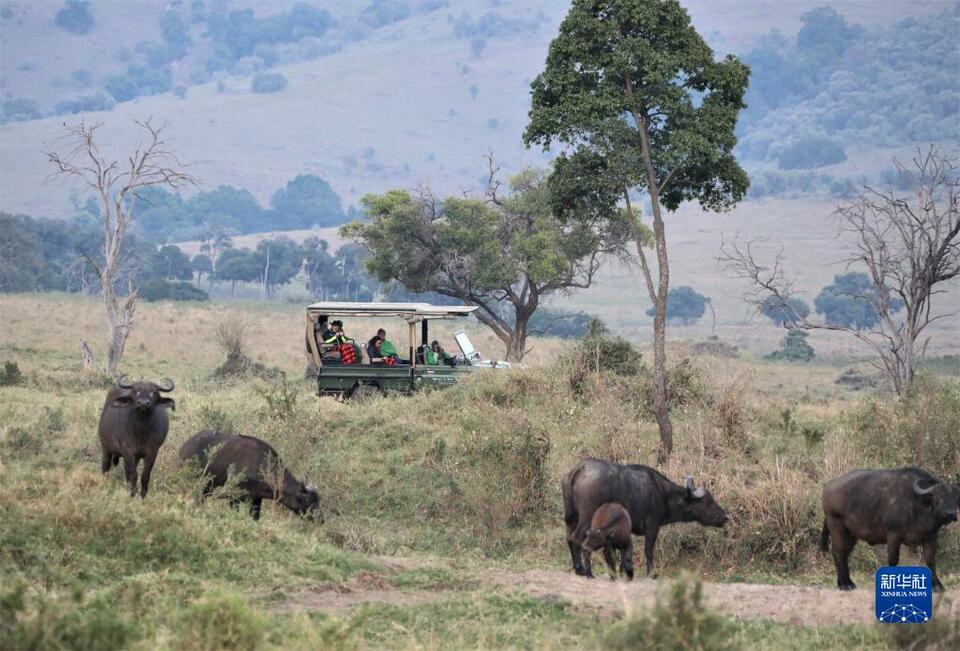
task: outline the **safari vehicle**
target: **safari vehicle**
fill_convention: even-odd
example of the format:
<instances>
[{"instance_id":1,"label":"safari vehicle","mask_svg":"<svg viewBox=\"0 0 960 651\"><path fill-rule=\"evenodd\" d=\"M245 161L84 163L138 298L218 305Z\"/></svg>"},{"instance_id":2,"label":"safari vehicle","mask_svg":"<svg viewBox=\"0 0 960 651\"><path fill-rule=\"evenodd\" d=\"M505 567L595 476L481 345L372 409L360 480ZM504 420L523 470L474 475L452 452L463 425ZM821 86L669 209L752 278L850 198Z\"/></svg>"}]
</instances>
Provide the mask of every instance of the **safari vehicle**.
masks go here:
<instances>
[{"instance_id":1,"label":"safari vehicle","mask_svg":"<svg viewBox=\"0 0 960 651\"><path fill-rule=\"evenodd\" d=\"M433 365L425 363L426 354L430 344L428 325L430 320L465 318L478 308L474 306L440 306L423 303L387 303L319 302L308 306L306 318L306 338L308 354L316 370L317 395L359 400L369 396L391 392L412 393L423 389L444 388L454 385L461 376L486 368L508 368L510 363L482 359L471 343L466 333L461 330L453 334L460 351L453 366L445 364ZM371 319L401 318L409 325L407 362L393 365L371 363L366 351L361 349L356 363L350 364L329 357L318 334L323 328L321 324L330 323L336 318L353 319L360 318ZM420 344L415 346L418 336L418 328Z\"/></svg>"}]
</instances>

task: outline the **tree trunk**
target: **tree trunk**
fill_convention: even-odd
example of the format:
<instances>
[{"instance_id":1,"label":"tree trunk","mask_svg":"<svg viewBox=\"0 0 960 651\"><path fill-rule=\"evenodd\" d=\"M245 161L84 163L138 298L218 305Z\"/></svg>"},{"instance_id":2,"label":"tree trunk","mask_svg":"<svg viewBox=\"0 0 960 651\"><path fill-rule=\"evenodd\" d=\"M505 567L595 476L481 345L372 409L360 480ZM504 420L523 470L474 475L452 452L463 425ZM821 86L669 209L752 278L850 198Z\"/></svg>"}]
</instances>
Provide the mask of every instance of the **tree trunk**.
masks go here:
<instances>
[{"instance_id":1,"label":"tree trunk","mask_svg":"<svg viewBox=\"0 0 960 651\"><path fill-rule=\"evenodd\" d=\"M102 278L102 288L107 315L107 327L106 352L104 366L105 373L111 377L115 376L125 348L125 344L130 331L136 300L136 293L131 290L122 305L110 279Z\"/></svg>"},{"instance_id":2,"label":"tree trunk","mask_svg":"<svg viewBox=\"0 0 960 651\"><path fill-rule=\"evenodd\" d=\"M654 236L658 262L658 283L655 307L653 348L654 352L654 384L653 407L659 430L661 441L661 448L658 456L661 463L673 450L673 431L669 411L665 345L666 311L669 286L669 268L664 225L659 200L659 191L653 166L649 140L645 121L638 121L637 125L641 137L643 161L646 169L648 194L650 198L653 217Z\"/></svg>"}]
</instances>

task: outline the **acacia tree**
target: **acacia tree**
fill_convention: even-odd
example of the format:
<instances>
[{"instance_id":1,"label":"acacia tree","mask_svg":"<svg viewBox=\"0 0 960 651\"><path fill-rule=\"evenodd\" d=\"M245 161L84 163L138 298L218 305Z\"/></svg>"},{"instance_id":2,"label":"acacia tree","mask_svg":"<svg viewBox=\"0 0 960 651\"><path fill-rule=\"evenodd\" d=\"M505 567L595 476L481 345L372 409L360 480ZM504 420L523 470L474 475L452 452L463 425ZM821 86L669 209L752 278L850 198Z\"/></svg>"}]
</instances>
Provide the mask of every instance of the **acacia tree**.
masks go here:
<instances>
[{"instance_id":1,"label":"acacia tree","mask_svg":"<svg viewBox=\"0 0 960 651\"><path fill-rule=\"evenodd\" d=\"M532 82L532 108L524 139L527 145L538 144L548 149L556 142L564 149L557 160L555 177L568 207L593 202L606 206L609 215L617 215L616 203L621 202L627 213L626 226L634 241L647 292L654 306L654 410L661 436L661 457L672 450L672 425L668 411L665 339L669 268L663 210L674 211L682 202L696 200L707 210L727 210L743 197L750 182L731 152L736 143L735 128L750 70L732 55L719 62L691 24L689 16L676 0L575 0L549 49L545 70ZM646 195L651 209L656 267L649 263L643 245L641 217L631 198L639 193Z\"/></svg>"},{"instance_id":2,"label":"acacia tree","mask_svg":"<svg viewBox=\"0 0 960 651\"><path fill-rule=\"evenodd\" d=\"M62 141L66 147L61 151L47 150L47 158L56 168L55 173L79 179L95 193L99 201L104 232L103 261L89 260L99 277L107 318L107 335L103 370L109 375L115 375L133 320L137 298L136 289L129 280L126 296L121 296L115 286L123 261L123 243L134 218L137 202L137 190L152 186L163 186L176 189L196 182L192 176L183 171L183 165L167 147L163 134L165 127L155 127L149 120L136 122L145 132L144 140L138 144L131 155L122 161L102 153L97 143L97 131L103 123L67 126ZM92 363L92 356L84 342L82 346L85 363Z\"/></svg>"},{"instance_id":3,"label":"acacia tree","mask_svg":"<svg viewBox=\"0 0 960 651\"><path fill-rule=\"evenodd\" d=\"M784 321L787 328L805 330L829 330L846 332L870 346L877 355L876 365L885 373L898 397L906 392L914 378L916 358L924 352L929 339L919 343L924 331L932 322L957 315L932 312L932 297L941 292L943 285L960 275L960 212L958 208L958 175L955 163L932 147L925 153L920 150L910 169L895 161L905 187L912 188L907 195L892 188L876 189L865 187L856 200L836 210L843 232L850 237L855 251L846 263L866 268L870 283L850 298L868 302L878 317L878 322L861 330L858 324L810 322L805 314L792 309L793 282L783 273L780 255L768 266L757 262L750 246L725 245L723 258L736 275L749 280L755 289L750 300L756 305L773 305L792 316ZM902 309L903 317L894 316Z\"/></svg>"},{"instance_id":4,"label":"acacia tree","mask_svg":"<svg viewBox=\"0 0 960 651\"><path fill-rule=\"evenodd\" d=\"M474 314L504 343L506 360L519 362L528 351L526 344L530 319L545 297L555 292L589 287L604 255L619 252L622 246L604 222L582 215L580 220L565 225L551 210L547 184L542 173L529 169L511 179L508 194L501 194L492 163L489 186L485 199L453 198L442 200L425 191L415 195L396 189L383 195L369 195L362 199L371 221L351 223L340 231L371 251L366 268L382 282L396 281L415 292L433 291L481 308Z\"/></svg>"}]
</instances>

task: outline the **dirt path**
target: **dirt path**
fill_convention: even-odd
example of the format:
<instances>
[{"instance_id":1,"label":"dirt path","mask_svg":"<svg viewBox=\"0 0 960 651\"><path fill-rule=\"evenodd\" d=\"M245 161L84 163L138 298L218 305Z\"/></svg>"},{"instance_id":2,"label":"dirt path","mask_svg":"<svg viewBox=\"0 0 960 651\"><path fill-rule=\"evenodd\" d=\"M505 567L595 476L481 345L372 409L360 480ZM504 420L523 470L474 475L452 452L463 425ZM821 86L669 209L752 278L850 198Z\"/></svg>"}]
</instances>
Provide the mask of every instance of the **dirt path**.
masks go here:
<instances>
[{"instance_id":1,"label":"dirt path","mask_svg":"<svg viewBox=\"0 0 960 651\"><path fill-rule=\"evenodd\" d=\"M343 614L364 603L389 604L407 606L447 600L473 591L523 593L542 599L570 601L575 608L589 610L608 616L626 613L649 612L654 607L657 589L663 582L644 579L612 582L603 574L592 580L557 570L517 572L491 570L471 578L473 585L468 584L423 590L395 589L385 577L362 572L342 584L326 584L293 594L277 608L283 611L321 611ZM784 585L733 583L703 583L706 606L739 619L766 619L797 625L832 625L852 623L870 623L874 621L874 601L872 584L865 581L863 588L850 592L842 592L832 588ZM396 557L384 557L374 559L393 570L441 566L443 561L434 562Z\"/></svg>"}]
</instances>

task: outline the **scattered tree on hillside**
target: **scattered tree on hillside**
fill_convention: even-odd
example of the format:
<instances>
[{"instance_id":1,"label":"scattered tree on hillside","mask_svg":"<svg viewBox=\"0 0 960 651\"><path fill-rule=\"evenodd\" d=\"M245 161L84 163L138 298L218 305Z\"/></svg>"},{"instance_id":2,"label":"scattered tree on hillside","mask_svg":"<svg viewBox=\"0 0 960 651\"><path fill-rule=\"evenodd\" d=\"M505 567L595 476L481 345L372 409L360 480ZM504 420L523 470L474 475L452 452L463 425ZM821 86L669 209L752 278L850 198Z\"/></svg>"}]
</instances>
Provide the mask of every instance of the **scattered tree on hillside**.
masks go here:
<instances>
[{"instance_id":1,"label":"scattered tree on hillside","mask_svg":"<svg viewBox=\"0 0 960 651\"><path fill-rule=\"evenodd\" d=\"M201 253L193 257L190 264L193 272L196 273L196 283L198 288L204 274L206 274L209 278L213 271L213 267L211 259L206 255Z\"/></svg>"},{"instance_id":2,"label":"scattered tree on hillside","mask_svg":"<svg viewBox=\"0 0 960 651\"><path fill-rule=\"evenodd\" d=\"M689 16L677 0L575 0L549 48L545 70L532 83L532 108L524 142L549 148L555 141L569 148L558 156L554 177L570 207L591 203L601 206L635 242L646 289L656 309L654 321L654 378L653 405L661 436L661 456L669 454L673 447L672 426L668 410L665 335L669 272L663 209L672 211L685 201L697 200L707 210L726 210L744 197L749 181L732 154L736 142L735 129L750 71L732 55L715 62L712 51L691 24ZM650 201L657 267L647 262L641 218L633 203L636 193L644 193ZM628 218L622 219L618 203L622 201Z\"/></svg>"},{"instance_id":3,"label":"scattered tree on hillside","mask_svg":"<svg viewBox=\"0 0 960 651\"><path fill-rule=\"evenodd\" d=\"M670 321L676 321L685 326L694 323L700 319L705 312L709 299L688 286L682 286L670 290L667 297L666 318ZM656 308L652 307L646 311L647 316L656 316Z\"/></svg>"},{"instance_id":4,"label":"scattered tree on hillside","mask_svg":"<svg viewBox=\"0 0 960 651\"><path fill-rule=\"evenodd\" d=\"M191 280L193 277L193 269L189 257L181 251L178 247L171 245L167 245L160 248L153 260L154 272L154 276L164 280Z\"/></svg>"},{"instance_id":5,"label":"scattered tree on hillside","mask_svg":"<svg viewBox=\"0 0 960 651\"><path fill-rule=\"evenodd\" d=\"M942 290L943 285L960 275L960 210L958 206L958 171L954 161L932 147L926 152L919 151L911 169L895 162L913 190L908 194L891 189L864 188L857 200L838 209L836 214L856 251L847 262L866 267L871 286L856 297L871 304L880 321L867 332L850 325L812 322L798 314L787 324L789 328L805 330L822 329L847 332L870 346L878 356L877 366L885 373L897 395L903 396L913 381L917 357L922 356L929 338L921 344L920 338L931 323L956 314L934 314L931 298ZM755 259L749 244L744 247L734 245L725 247L724 258L736 274L750 281L759 292L753 303L760 305L772 296L781 306L788 307L793 283L785 277L779 256L771 266L762 265ZM902 307L904 314L899 320L893 315Z\"/></svg>"},{"instance_id":6,"label":"scattered tree on hillside","mask_svg":"<svg viewBox=\"0 0 960 651\"><path fill-rule=\"evenodd\" d=\"M104 238L102 263L91 262L98 274L107 317L107 335L104 371L111 376L116 373L133 320L137 296L132 280L128 285L126 297L121 297L115 284L121 271L123 246L135 214L138 190L154 186L176 188L195 183L195 179L184 171L181 163L168 148L163 136L164 127L155 127L149 120L136 123L145 131L145 138L123 162L102 153L97 142L97 134L100 124L66 126L62 152L48 150L47 157L59 174L79 179L97 194L100 200Z\"/></svg>"},{"instance_id":7,"label":"scattered tree on hillside","mask_svg":"<svg viewBox=\"0 0 960 651\"><path fill-rule=\"evenodd\" d=\"M804 318L809 315L810 311L809 307L805 302L798 298L788 298L785 305L774 296L768 296L761 304L759 308L760 313L770 319L777 325L785 327L794 321L797 317Z\"/></svg>"},{"instance_id":8,"label":"scattered tree on hillside","mask_svg":"<svg viewBox=\"0 0 960 651\"><path fill-rule=\"evenodd\" d=\"M823 315L828 324L845 326L861 330L869 330L878 324L881 318L875 306L877 300L874 284L866 274L861 272L852 272L835 276L833 284L824 287L814 301L816 312ZM903 308L903 301L895 297L889 299L891 312L895 313Z\"/></svg>"},{"instance_id":9,"label":"scattered tree on hillside","mask_svg":"<svg viewBox=\"0 0 960 651\"><path fill-rule=\"evenodd\" d=\"M610 235L609 228L584 214L568 225L561 222L551 209L547 183L542 174L529 169L511 179L509 193L501 194L492 161L487 194L484 200L452 197L442 200L426 191L416 195L397 189L382 195L368 195L362 200L371 221L351 223L340 231L364 246L372 253L366 268L382 282L397 281L413 292L433 291L481 308L474 314L504 342L507 360L520 361L528 351L526 344L530 319L545 297L557 292L590 286L603 255L619 251L623 244Z\"/></svg>"},{"instance_id":10,"label":"scattered tree on hillside","mask_svg":"<svg viewBox=\"0 0 960 651\"><path fill-rule=\"evenodd\" d=\"M271 206L274 212L274 228L286 230L311 228L315 225L324 227L344 224L345 217L340 197L333 190L327 181L314 175L307 174L298 176L287 183L285 187L276 191L271 200Z\"/></svg>"},{"instance_id":11,"label":"scattered tree on hillside","mask_svg":"<svg viewBox=\"0 0 960 651\"><path fill-rule=\"evenodd\" d=\"M815 352L812 346L806 341L808 337L808 333L800 330L793 329L788 331L786 335L780 342L781 349L766 355L766 358L779 360L808 362L815 357Z\"/></svg>"},{"instance_id":12,"label":"scattered tree on hillside","mask_svg":"<svg viewBox=\"0 0 960 651\"><path fill-rule=\"evenodd\" d=\"M241 282L254 282L259 280L261 276L261 263L256 253L247 249L235 249L231 248L223 251L218 259L213 277L218 280L223 280L231 283L231 296L235 297L237 284Z\"/></svg>"},{"instance_id":13,"label":"scattered tree on hillside","mask_svg":"<svg viewBox=\"0 0 960 651\"><path fill-rule=\"evenodd\" d=\"M77 34L86 34L93 27L94 19L89 10L89 2L86 0L66 0L65 4L57 13L55 17L55 24L65 30Z\"/></svg>"}]
</instances>

